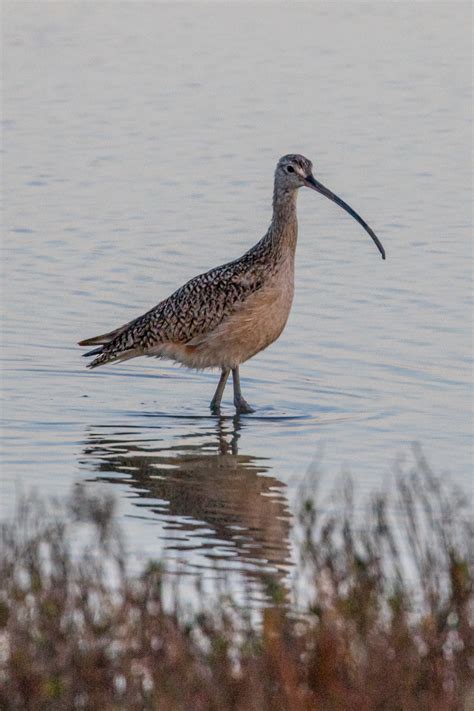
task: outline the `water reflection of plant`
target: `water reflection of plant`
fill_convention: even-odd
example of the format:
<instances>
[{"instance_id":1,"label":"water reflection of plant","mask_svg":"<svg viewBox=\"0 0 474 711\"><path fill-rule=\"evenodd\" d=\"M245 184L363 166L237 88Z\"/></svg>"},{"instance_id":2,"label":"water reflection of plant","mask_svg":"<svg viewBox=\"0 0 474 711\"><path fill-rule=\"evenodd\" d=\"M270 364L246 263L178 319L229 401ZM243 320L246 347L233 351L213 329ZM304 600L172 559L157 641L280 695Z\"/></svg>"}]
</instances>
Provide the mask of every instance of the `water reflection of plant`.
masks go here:
<instances>
[{"instance_id":1,"label":"water reflection of plant","mask_svg":"<svg viewBox=\"0 0 474 711\"><path fill-rule=\"evenodd\" d=\"M472 614L472 524L462 501L447 492L420 457L416 473L401 480L398 488L409 547L401 555L399 531L388 514L388 496L373 500L362 530L355 525L349 508L337 514L319 512L311 503L303 506L301 515L305 533L301 548L313 601L304 614L279 603L279 580L268 586L276 599L265 606L258 621L228 595L211 606L203 596L201 611L191 618L176 603L173 609L163 606L163 569L152 561L140 575L130 575L110 499L92 498L79 488L65 507L23 504L15 521L2 527L0 557L0 707L6 709L189 709L254 711L329 709L428 711L467 709L473 696L472 675L474 633ZM76 523L89 522L91 544L80 553L72 545ZM403 568L410 550L410 566L419 576L407 578ZM110 572L114 572L114 587L110 586Z\"/></svg>"}]
</instances>

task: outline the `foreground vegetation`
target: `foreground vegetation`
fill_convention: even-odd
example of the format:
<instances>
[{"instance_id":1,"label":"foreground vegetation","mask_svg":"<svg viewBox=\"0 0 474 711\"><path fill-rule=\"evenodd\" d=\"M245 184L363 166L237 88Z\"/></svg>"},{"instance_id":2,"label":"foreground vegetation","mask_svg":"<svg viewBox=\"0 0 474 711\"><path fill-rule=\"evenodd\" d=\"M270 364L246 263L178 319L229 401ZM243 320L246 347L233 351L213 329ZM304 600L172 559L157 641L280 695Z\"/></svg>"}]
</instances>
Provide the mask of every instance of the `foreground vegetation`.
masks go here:
<instances>
[{"instance_id":1,"label":"foreground vegetation","mask_svg":"<svg viewBox=\"0 0 474 711\"><path fill-rule=\"evenodd\" d=\"M472 672L474 663L472 605L472 525L460 499L446 491L420 456L415 474L400 477L396 494L371 500L362 530L356 527L349 486L338 514L322 513L309 503L302 508L301 568L312 602L302 613L288 606L276 581L265 581L270 598L260 616L250 615L228 595L211 608L203 598L201 611L190 618L177 603L171 610L163 604L163 583L166 577L154 562L139 575L129 574L111 500L90 498L79 486L65 508L23 502L16 521L2 528L0 546L0 709L94 709L154 709L168 711L364 710L443 711L473 708ZM79 547L74 540L75 526L87 522L91 544ZM387 511L397 509L396 524Z\"/></svg>"}]
</instances>

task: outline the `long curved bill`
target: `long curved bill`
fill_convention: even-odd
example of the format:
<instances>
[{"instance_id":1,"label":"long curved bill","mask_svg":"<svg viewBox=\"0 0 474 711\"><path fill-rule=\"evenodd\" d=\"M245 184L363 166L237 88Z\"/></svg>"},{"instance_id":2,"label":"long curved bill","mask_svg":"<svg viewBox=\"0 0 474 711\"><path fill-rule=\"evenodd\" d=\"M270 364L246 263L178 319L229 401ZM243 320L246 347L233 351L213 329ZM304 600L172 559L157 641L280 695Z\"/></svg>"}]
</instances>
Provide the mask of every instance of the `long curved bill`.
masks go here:
<instances>
[{"instance_id":1,"label":"long curved bill","mask_svg":"<svg viewBox=\"0 0 474 711\"><path fill-rule=\"evenodd\" d=\"M340 206L354 218L367 232L369 234L376 245L383 259L386 259L385 251L380 241L373 231L363 219L346 203L340 198L315 179L313 175L309 175L305 179L306 186L322 194Z\"/></svg>"}]
</instances>

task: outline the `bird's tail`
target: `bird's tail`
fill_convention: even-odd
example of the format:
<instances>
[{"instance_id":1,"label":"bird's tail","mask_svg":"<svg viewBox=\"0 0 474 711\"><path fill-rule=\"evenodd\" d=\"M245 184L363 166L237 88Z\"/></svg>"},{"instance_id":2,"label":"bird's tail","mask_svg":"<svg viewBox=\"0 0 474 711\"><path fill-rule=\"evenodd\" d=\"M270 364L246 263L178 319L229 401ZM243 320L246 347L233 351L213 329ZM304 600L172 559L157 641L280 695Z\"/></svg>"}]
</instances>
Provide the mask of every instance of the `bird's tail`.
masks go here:
<instances>
[{"instance_id":1,"label":"bird's tail","mask_svg":"<svg viewBox=\"0 0 474 711\"><path fill-rule=\"evenodd\" d=\"M122 350L110 346L114 340L126 331L135 320L130 322L110 332L80 341L77 345L82 346L98 345L100 346L84 353L82 357L88 357L97 356L87 367L91 369L113 361L122 361L133 357L138 354L135 348L130 348Z\"/></svg>"},{"instance_id":2,"label":"bird's tail","mask_svg":"<svg viewBox=\"0 0 474 711\"><path fill-rule=\"evenodd\" d=\"M91 362L87 364L87 368L92 369L106 364L115 362L115 363L124 361L135 357L142 354L134 348L126 351L116 352L109 350L106 345L96 349L95 349L84 354L84 357L96 355L95 359Z\"/></svg>"},{"instance_id":3,"label":"bird's tail","mask_svg":"<svg viewBox=\"0 0 474 711\"><path fill-rule=\"evenodd\" d=\"M126 330L130 324L128 323L110 332L86 339L83 340L78 343L79 346L104 345L109 343L118 336ZM85 354L85 356L91 355L96 351L92 351Z\"/></svg>"}]
</instances>

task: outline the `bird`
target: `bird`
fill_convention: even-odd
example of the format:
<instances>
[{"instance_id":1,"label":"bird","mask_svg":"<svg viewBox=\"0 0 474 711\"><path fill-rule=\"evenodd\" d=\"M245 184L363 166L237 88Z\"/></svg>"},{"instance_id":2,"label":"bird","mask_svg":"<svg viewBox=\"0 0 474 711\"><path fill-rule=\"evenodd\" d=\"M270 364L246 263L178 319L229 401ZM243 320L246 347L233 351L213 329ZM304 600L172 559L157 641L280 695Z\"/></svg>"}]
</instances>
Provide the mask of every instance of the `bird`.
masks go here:
<instances>
[{"instance_id":1,"label":"bird","mask_svg":"<svg viewBox=\"0 0 474 711\"><path fill-rule=\"evenodd\" d=\"M307 187L323 195L349 213L369 234L384 260L386 255L380 240L366 222L345 202L314 177L312 161L300 154L286 154L278 160L274 176L273 211L271 223L265 235L241 257L194 277L144 314L107 333L80 341L79 346L99 346L83 355L95 358L86 366L91 369L141 356L164 358L194 369L220 369L220 376L210 407L212 413L219 414L224 388L232 370L233 400L237 415L255 412L242 395L239 367L279 338L286 324L293 302L295 253L298 233L296 204L299 188Z\"/></svg>"}]
</instances>

